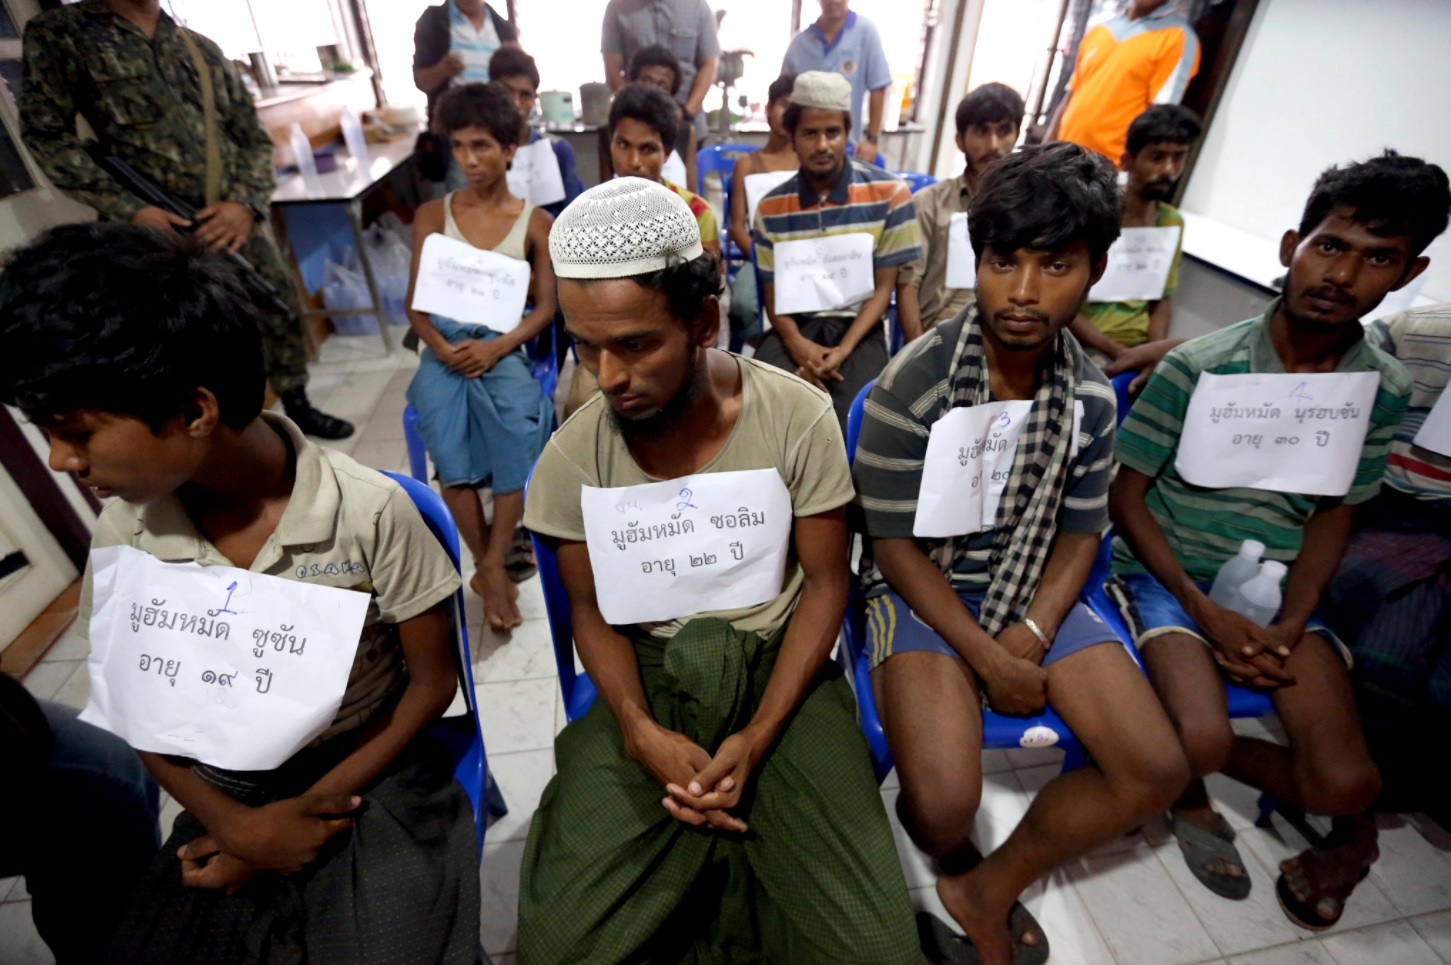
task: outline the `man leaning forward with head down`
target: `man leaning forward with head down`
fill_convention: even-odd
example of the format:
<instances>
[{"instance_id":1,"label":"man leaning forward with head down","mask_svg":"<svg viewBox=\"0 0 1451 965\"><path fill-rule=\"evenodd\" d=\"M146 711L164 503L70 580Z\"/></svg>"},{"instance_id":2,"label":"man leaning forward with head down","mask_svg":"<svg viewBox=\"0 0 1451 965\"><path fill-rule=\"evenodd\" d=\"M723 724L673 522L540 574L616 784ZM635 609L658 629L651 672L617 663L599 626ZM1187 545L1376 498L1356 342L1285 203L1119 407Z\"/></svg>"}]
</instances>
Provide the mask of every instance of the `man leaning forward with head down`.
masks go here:
<instances>
[{"instance_id":1,"label":"man leaning forward with head down","mask_svg":"<svg viewBox=\"0 0 1451 965\"><path fill-rule=\"evenodd\" d=\"M526 504L525 524L555 543L578 651L600 697L556 739L557 770L535 815L523 863L519 915L519 962L750 961L875 964L920 961L907 892L847 682L828 656L838 634L848 594L846 506L854 496L840 429L828 397L787 372L714 349L719 321L716 258L703 250L696 221L679 195L653 182L627 177L587 190L556 222L550 241L562 308L582 365L597 376L601 391L560 428L537 463Z\"/></svg>"}]
</instances>

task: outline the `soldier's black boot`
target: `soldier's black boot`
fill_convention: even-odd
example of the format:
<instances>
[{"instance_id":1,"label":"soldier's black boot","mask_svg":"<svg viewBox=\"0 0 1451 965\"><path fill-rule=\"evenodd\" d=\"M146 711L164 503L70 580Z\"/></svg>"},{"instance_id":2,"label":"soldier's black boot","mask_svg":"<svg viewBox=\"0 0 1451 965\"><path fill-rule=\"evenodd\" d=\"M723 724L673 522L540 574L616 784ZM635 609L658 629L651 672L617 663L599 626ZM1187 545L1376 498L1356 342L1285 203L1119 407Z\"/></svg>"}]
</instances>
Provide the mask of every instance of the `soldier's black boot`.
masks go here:
<instances>
[{"instance_id":1,"label":"soldier's black boot","mask_svg":"<svg viewBox=\"0 0 1451 965\"><path fill-rule=\"evenodd\" d=\"M308 399L304 388L298 388L282 394L281 398L287 415L300 429L306 435L329 440L338 440L352 436L355 427L347 421L325 414L313 406Z\"/></svg>"}]
</instances>

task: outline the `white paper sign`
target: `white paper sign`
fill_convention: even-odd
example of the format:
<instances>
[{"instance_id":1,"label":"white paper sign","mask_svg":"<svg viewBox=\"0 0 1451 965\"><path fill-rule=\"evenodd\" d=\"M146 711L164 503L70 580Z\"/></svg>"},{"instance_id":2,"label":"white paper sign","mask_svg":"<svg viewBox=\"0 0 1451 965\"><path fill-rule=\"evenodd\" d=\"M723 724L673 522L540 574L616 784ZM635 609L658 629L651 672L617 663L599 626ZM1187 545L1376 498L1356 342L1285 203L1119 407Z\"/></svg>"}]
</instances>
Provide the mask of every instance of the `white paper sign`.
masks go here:
<instances>
[{"instance_id":1,"label":"white paper sign","mask_svg":"<svg viewBox=\"0 0 1451 965\"><path fill-rule=\"evenodd\" d=\"M502 334L514 329L521 321L529 289L530 267L528 263L436 233L426 237L420 258L412 308L417 311L441 315L463 323L477 325Z\"/></svg>"},{"instance_id":2,"label":"white paper sign","mask_svg":"<svg viewBox=\"0 0 1451 965\"><path fill-rule=\"evenodd\" d=\"M1451 391L1442 391L1441 395L1428 413L1421 427L1413 438L1413 445L1444 456L1451 456Z\"/></svg>"},{"instance_id":3,"label":"white paper sign","mask_svg":"<svg viewBox=\"0 0 1451 965\"><path fill-rule=\"evenodd\" d=\"M969 239L966 212L959 212L951 215L948 232L947 272L945 280L947 289L966 289L975 288L976 259Z\"/></svg>"},{"instance_id":4,"label":"white paper sign","mask_svg":"<svg viewBox=\"0 0 1451 965\"><path fill-rule=\"evenodd\" d=\"M1293 373L1220 375L1201 373L1187 410L1175 462L1176 470L1192 485L1211 488L1241 487L1309 495L1344 496L1352 483L1368 428L1379 381L1377 372L1302 374Z\"/></svg>"},{"instance_id":5,"label":"white paper sign","mask_svg":"<svg viewBox=\"0 0 1451 965\"><path fill-rule=\"evenodd\" d=\"M935 423L931 429L912 533L919 538L945 538L987 531L994 527L1003 492L1011 478L1018 441L1033 406L1032 400L993 401L980 406L954 408ZM1078 438L1084 414L1083 402L1075 400L1069 447L1069 460L1076 458L1079 451Z\"/></svg>"},{"instance_id":6,"label":"white paper sign","mask_svg":"<svg viewBox=\"0 0 1451 965\"><path fill-rule=\"evenodd\" d=\"M687 183L688 175L685 163L678 151L673 150L662 166L661 177L675 185L691 189Z\"/></svg>"},{"instance_id":7,"label":"white paper sign","mask_svg":"<svg viewBox=\"0 0 1451 965\"><path fill-rule=\"evenodd\" d=\"M669 481L616 488L582 487L582 509L600 613L612 626L675 620L706 612L762 605L781 593L793 520L790 494L776 469L697 474Z\"/></svg>"},{"instance_id":8,"label":"white paper sign","mask_svg":"<svg viewBox=\"0 0 1451 965\"><path fill-rule=\"evenodd\" d=\"M518 147L506 176L508 188L511 194L536 206L548 205L564 200L566 194L557 156L548 137L537 141Z\"/></svg>"},{"instance_id":9,"label":"white paper sign","mask_svg":"<svg viewBox=\"0 0 1451 965\"><path fill-rule=\"evenodd\" d=\"M747 205L747 225L753 225L757 206L761 199L777 187L796 176L797 170L752 173L744 177Z\"/></svg>"},{"instance_id":10,"label":"white paper sign","mask_svg":"<svg viewBox=\"0 0 1451 965\"><path fill-rule=\"evenodd\" d=\"M1124 228L1108 252L1107 266L1103 277L1090 290L1087 300L1095 303L1140 300L1156 300L1162 298L1178 246L1181 226Z\"/></svg>"},{"instance_id":11,"label":"white paper sign","mask_svg":"<svg viewBox=\"0 0 1451 965\"><path fill-rule=\"evenodd\" d=\"M774 247L774 299L776 314L833 310L855 305L871 296L875 288L873 269L874 238L868 233L854 232L778 243Z\"/></svg>"},{"instance_id":12,"label":"white paper sign","mask_svg":"<svg viewBox=\"0 0 1451 965\"><path fill-rule=\"evenodd\" d=\"M117 735L139 750L184 756L230 770L268 770L280 765L330 726L344 694L370 601L366 593L308 584L231 567L164 562L130 546L110 546L92 551L94 603L90 627L90 699L80 718Z\"/></svg>"}]
</instances>

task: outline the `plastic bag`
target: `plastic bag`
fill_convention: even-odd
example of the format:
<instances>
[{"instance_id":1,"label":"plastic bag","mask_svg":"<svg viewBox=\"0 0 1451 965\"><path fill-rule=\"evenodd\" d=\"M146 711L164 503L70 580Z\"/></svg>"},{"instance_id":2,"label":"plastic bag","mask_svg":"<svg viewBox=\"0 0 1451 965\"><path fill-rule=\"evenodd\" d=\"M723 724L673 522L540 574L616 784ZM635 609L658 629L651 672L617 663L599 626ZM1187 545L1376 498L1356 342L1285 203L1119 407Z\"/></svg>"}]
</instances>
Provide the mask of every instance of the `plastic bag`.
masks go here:
<instances>
[{"instance_id":1,"label":"plastic bag","mask_svg":"<svg viewBox=\"0 0 1451 965\"><path fill-rule=\"evenodd\" d=\"M397 325L408 325L405 307L412 257L411 249L398 233L376 224L369 228L364 238L369 262L384 312L390 323Z\"/></svg>"},{"instance_id":2,"label":"plastic bag","mask_svg":"<svg viewBox=\"0 0 1451 965\"><path fill-rule=\"evenodd\" d=\"M348 267L329 260L325 264L322 292L324 304L327 309L341 311L367 308L371 301L365 277L358 268ZM377 334L377 321L372 314L346 314L331 316L335 331L340 335ZM356 253L350 249L344 260L356 263Z\"/></svg>"}]
</instances>

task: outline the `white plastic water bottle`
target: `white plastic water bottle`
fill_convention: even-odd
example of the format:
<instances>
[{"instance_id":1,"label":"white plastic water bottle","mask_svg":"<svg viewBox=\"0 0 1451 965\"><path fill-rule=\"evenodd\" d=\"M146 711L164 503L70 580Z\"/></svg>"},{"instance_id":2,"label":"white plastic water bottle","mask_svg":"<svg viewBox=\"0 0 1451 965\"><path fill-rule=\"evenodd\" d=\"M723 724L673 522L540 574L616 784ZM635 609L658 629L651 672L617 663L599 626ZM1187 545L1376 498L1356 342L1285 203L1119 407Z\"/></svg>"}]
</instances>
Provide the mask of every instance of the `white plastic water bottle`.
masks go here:
<instances>
[{"instance_id":1,"label":"white plastic water bottle","mask_svg":"<svg viewBox=\"0 0 1451 965\"><path fill-rule=\"evenodd\" d=\"M1261 627L1269 627L1278 613L1282 602L1280 584L1287 571L1286 564L1271 560L1261 564L1258 574L1238 588L1227 608L1245 616Z\"/></svg>"},{"instance_id":2,"label":"white plastic water bottle","mask_svg":"<svg viewBox=\"0 0 1451 965\"><path fill-rule=\"evenodd\" d=\"M1228 607L1238 588L1258 574L1261 557L1265 550L1265 546L1262 542L1251 539L1245 539L1237 554L1223 564L1214 581L1209 594L1211 600L1219 606Z\"/></svg>"}]
</instances>

